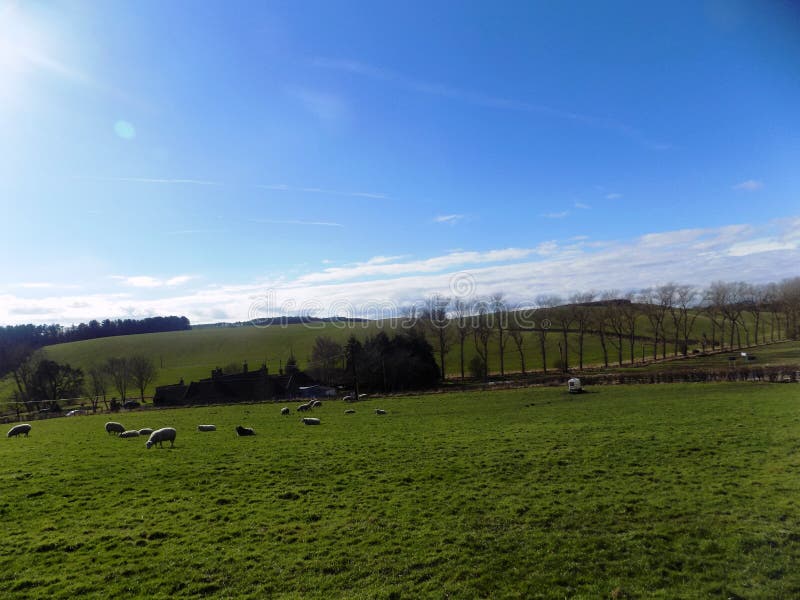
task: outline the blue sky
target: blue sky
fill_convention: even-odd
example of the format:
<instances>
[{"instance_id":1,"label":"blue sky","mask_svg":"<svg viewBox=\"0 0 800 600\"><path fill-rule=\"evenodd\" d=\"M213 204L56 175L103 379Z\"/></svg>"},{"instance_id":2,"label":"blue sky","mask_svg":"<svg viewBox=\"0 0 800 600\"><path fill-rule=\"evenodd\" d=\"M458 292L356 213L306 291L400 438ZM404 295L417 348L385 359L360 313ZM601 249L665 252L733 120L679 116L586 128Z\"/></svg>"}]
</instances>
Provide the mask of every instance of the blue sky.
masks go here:
<instances>
[{"instance_id":1,"label":"blue sky","mask_svg":"<svg viewBox=\"0 0 800 600\"><path fill-rule=\"evenodd\" d=\"M0 322L72 322L94 318L182 314L197 322L243 319L267 305L281 310L358 311L368 304L407 303L433 293L454 294L454 282L466 274L476 295L503 291L513 300L529 301L539 294L643 287L672 280L701 285L716 279L762 282L797 275L800 240L800 10L788 2L402 2L0 2L0 200L6 225L1 239Z\"/></svg>"}]
</instances>

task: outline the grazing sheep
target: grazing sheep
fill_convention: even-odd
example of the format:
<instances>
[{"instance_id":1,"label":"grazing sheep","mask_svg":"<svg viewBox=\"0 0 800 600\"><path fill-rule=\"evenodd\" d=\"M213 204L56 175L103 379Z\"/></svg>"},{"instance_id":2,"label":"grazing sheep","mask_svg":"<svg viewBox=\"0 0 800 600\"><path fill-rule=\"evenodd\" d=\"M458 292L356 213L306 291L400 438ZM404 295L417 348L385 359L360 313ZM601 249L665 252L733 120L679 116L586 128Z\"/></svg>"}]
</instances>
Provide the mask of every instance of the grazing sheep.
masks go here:
<instances>
[{"instance_id":1,"label":"grazing sheep","mask_svg":"<svg viewBox=\"0 0 800 600\"><path fill-rule=\"evenodd\" d=\"M125 429L123 425L117 422L107 422L105 425L105 429L109 434L114 433L119 434L124 433Z\"/></svg>"},{"instance_id":2,"label":"grazing sheep","mask_svg":"<svg viewBox=\"0 0 800 600\"><path fill-rule=\"evenodd\" d=\"M171 441L171 447L173 447L177 432L174 428L168 427L159 429L153 432L146 443L146 448L148 449L156 444L163 448L163 441Z\"/></svg>"},{"instance_id":3,"label":"grazing sheep","mask_svg":"<svg viewBox=\"0 0 800 600\"><path fill-rule=\"evenodd\" d=\"M315 401L311 402L311 407L313 408L317 408L322 406L322 402L319 400L313 400Z\"/></svg>"},{"instance_id":4,"label":"grazing sheep","mask_svg":"<svg viewBox=\"0 0 800 600\"><path fill-rule=\"evenodd\" d=\"M251 436L255 435L255 431L251 428L247 428L240 425L236 427L236 431L239 436Z\"/></svg>"},{"instance_id":5,"label":"grazing sheep","mask_svg":"<svg viewBox=\"0 0 800 600\"><path fill-rule=\"evenodd\" d=\"M18 436L23 433L27 438L32 426L29 424L20 424L15 426L14 426L8 431L7 436L9 438Z\"/></svg>"},{"instance_id":6,"label":"grazing sheep","mask_svg":"<svg viewBox=\"0 0 800 600\"><path fill-rule=\"evenodd\" d=\"M348 403L353 401L353 397L349 395L343 397L343 401Z\"/></svg>"},{"instance_id":7,"label":"grazing sheep","mask_svg":"<svg viewBox=\"0 0 800 600\"><path fill-rule=\"evenodd\" d=\"M140 434L138 430L128 430L119 434L120 439L121 438L128 438L139 437Z\"/></svg>"},{"instance_id":8,"label":"grazing sheep","mask_svg":"<svg viewBox=\"0 0 800 600\"><path fill-rule=\"evenodd\" d=\"M387 414L386 410L380 409L375 409L375 414L378 415L383 415Z\"/></svg>"},{"instance_id":9,"label":"grazing sheep","mask_svg":"<svg viewBox=\"0 0 800 600\"><path fill-rule=\"evenodd\" d=\"M143 428L139 430L138 431L139 435L142 436L148 436L153 433L154 430L151 428Z\"/></svg>"},{"instance_id":10,"label":"grazing sheep","mask_svg":"<svg viewBox=\"0 0 800 600\"><path fill-rule=\"evenodd\" d=\"M300 412L310 411L311 409L311 405L310 403L306 403L301 405L297 407L297 411Z\"/></svg>"},{"instance_id":11,"label":"grazing sheep","mask_svg":"<svg viewBox=\"0 0 800 600\"><path fill-rule=\"evenodd\" d=\"M303 419L302 417L302 422L306 425L320 425L321 423L320 419L316 418L304 417Z\"/></svg>"},{"instance_id":12,"label":"grazing sheep","mask_svg":"<svg viewBox=\"0 0 800 600\"><path fill-rule=\"evenodd\" d=\"M344 411L344 414L354 414L357 412L353 409L348 409Z\"/></svg>"},{"instance_id":13,"label":"grazing sheep","mask_svg":"<svg viewBox=\"0 0 800 600\"><path fill-rule=\"evenodd\" d=\"M207 432L216 431L216 429L215 425L211 424L202 424L197 426L197 430L200 432Z\"/></svg>"},{"instance_id":14,"label":"grazing sheep","mask_svg":"<svg viewBox=\"0 0 800 600\"><path fill-rule=\"evenodd\" d=\"M281 410L281 415L290 415L290 411L289 407L283 407Z\"/></svg>"}]
</instances>

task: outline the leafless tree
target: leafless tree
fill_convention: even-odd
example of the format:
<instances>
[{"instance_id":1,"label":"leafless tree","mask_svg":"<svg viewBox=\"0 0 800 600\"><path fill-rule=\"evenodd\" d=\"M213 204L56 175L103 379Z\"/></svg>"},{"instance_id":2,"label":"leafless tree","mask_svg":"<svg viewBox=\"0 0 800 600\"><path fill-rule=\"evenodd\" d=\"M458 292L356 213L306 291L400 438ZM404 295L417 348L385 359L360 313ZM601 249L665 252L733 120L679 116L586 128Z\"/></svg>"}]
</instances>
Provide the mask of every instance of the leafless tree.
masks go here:
<instances>
[{"instance_id":1,"label":"leafless tree","mask_svg":"<svg viewBox=\"0 0 800 600\"><path fill-rule=\"evenodd\" d=\"M578 331L578 351L579 367L582 371L584 367L584 347L585 337L593 317L593 308L590 304L595 300L596 292L591 291L589 292L579 293L573 294L570 298L569 310L571 311Z\"/></svg>"},{"instance_id":2,"label":"leafless tree","mask_svg":"<svg viewBox=\"0 0 800 600\"><path fill-rule=\"evenodd\" d=\"M676 356L678 351L678 340L681 339L682 352L685 357L688 353L689 339L693 330L695 322L699 315L699 311L695 309L698 296L697 290L691 286L687 285L677 285L673 304L670 308L676 331L675 343Z\"/></svg>"},{"instance_id":3,"label":"leafless tree","mask_svg":"<svg viewBox=\"0 0 800 600\"><path fill-rule=\"evenodd\" d=\"M426 300L426 305L421 314L421 322L424 323L426 331L431 334L438 348L440 362L441 380L445 379L446 371L445 362L446 356L450 349L450 320L448 314L448 308L450 304L450 299L441 295L436 295Z\"/></svg>"},{"instance_id":4,"label":"leafless tree","mask_svg":"<svg viewBox=\"0 0 800 600\"><path fill-rule=\"evenodd\" d=\"M492 295L490 299L491 306L498 343L500 370L501 377L505 375L504 362L505 347L508 334L508 310L504 299L504 295L501 291Z\"/></svg>"},{"instance_id":5,"label":"leafless tree","mask_svg":"<svg viewBox=\"0 0 800 600\"><path fill-rule=\"evenodd\" d=\"M132 384L132 378L129 360L125 357L110 357L106 363L106 369L116 389L120 396L121 401L124 402L126 398L128 386Z\"/></svg>"},{"instance_id":6,"label":"leafless tree","mask_svg":"<svg viewBox=\"0 0 800 600\"><path fill-rule=\"evenodd\" d=\"M109 382L109 374L103 365L93 365L88 369L89 383L89 387L91 395L92 411L96 412L101 397L105 407L108 408L107 397L107 390Z\"/></svg>"},{"instance_id":7,"label":"leafless tree","mask_svg":"<svg viewBox=\"0 0 800 600\"><path fill-rule=\"evenodd\" d=\"M131 356L128 360L131 382L140 392L140 399L144 402L144 395L146 388L152 384L157 375L157 370L153 360L145 355L138 354Z\"/></svg>"},{"instance_id":8,"label":"leafless tree","mask_svg":"<svg viewBox=\"0 0 800 600\"><path fill-rule=\"evenodd\" d=\"M472 328L473 338L477 354L483 362L484 370L483 378L488 380L488 350L489 342L493 334L493 329L490 322L489 313L489 302L481 301L476 305L477 313L473 319Z\"/></svg>"},{"instance_id":9,"label":"leafless tree","mask_svg":"<svg viewBox=\"0 0 800 600\"><path fill-rule=\"evenodd\" d=\"M455 330L459 345L460 351L460 371L462 382L465 377L465 345L467 337L471 334L469 306L462 298L457 298L453 304L453 320L455 324Z\"/></svg>"},{"instance_id":10,"label":"leafless tree","mask_svg":"<svg viewBox=\"0 0 800 600\"><path fill-rule=\"evenodd\" d=\"M539 308L536 313L537 319L537 325L536 332L540 347L540 351L542 359L542 365L543 373L547 375L547 336L552 326L553 318L553 310L562 303L560 297L553 295L541 295L536 298L536 303Z\"/></svg>"},{"instance_id":11,"label":"leafless tree","mask_svg":"<svg viewBox=\"0 0 800 600\"><path fill-rule=\"evenodd\" d=\"M524 350L524 343L525 339L523 330L516 328L510 328L508 331L508 335L514 343L519 354L521 363L521 370L523 375L526 375L526 370Z\"/></svg>"}]
</instances>

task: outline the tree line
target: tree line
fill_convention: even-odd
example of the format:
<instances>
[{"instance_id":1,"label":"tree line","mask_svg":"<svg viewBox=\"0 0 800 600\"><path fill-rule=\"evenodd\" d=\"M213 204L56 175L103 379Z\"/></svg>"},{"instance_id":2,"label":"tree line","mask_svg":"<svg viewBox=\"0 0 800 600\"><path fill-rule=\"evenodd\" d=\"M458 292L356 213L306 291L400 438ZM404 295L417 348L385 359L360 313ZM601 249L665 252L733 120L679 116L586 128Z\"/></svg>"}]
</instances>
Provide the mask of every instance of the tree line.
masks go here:
<instances>
[{"instance_id":1,"label":"tree line","mask_svg":"<svg viewBox=\"0 0 800 600\"><path fill-rule=\"evenodd\" d=\"M518 352L522 374L529 370L526 358L531 343L536 345L542 362L537 366L545 375L550 370L565 372L573 368L583 369L585 365L585 347L592 336L601 348L604 367L636 363L635 345L648 349L653 360L699 352L739 348L785 339L797 339L800 335L800 276L775 283L757 285L744 282L714 282L705 288L673 283L622 293L616 290L579 292L565 298L555 295L540 295L533 306L511 306L500 292L484 298L463 299L434 296L412 310L406 322L429 340L435 350L441 379L446 377L445 365L449 355L456 352L461 377L487 378L491 351L495 350L500 376L506 375L505 362L507 352ZM552 342L556 342L558 350L555 358L547 355ZM465 363L468 348L472 350L473 358ZM703 328L696 326L702 316Z\"/></svg>"},{"instance_id":2,"label":"tree line","mask_svg":"<svg viewBox=\"0 0 800 600\"><path fill-rule=\"evenodd\" d=\"M140 319L93 320L68 327L56 324L44 325L10 325L0 327L0 377L6 374L35 350L48 345L107 337L136 334L187 330L191 329L190 320L184 316L168 316L166 317L151 317Z\"/></svg>"},{"instance_id":3,"label":"tree line","mask_svg":"<svg viewBox=\"0 0 800 600\"><path fill-rule=\"evenodd\" d=\"M89 367L86 371L47 359L41 351L36 351L17 364L10 372L15 385L14 400L17 411L32 412L36 411L57 412L61 410L59 401L89 396L92 410L96 411L101 401L107 409L116 409L130 397L130 391L135 390L143 402L146 388L154 382L157 375L157 369L152 359L143 355L134 355L127 357L110 357L105 362ZM109 403L108 398L115 390L118 396Z\"/></svg>"}]
</instances>

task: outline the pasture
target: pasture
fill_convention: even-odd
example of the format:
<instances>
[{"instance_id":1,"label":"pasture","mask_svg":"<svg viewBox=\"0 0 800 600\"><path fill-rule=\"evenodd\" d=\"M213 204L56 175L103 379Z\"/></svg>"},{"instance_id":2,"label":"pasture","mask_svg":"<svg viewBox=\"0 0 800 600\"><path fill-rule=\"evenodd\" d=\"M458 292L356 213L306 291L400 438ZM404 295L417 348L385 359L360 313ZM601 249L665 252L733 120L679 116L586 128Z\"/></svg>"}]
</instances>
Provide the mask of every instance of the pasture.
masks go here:
<instances>
[{"instance_id":1,"label":"pasture","mask_svg":"<svg viewBox=\"0 0 800 600\"><path fill-rule=\"evenodd\" d=\"M145 438L125 440L105 434L101 415L34 422L30 436L0 441L0 569L4 598L489 598L800 598L800 386L771 384L686 384L678 385L599 387L576 397L554 388L443 394L368 401L351 405L328 401L311 413L323 422L317 427L302 426L294 403L290 417L279 415L282 403L142 411L118 416L126 428L174 426L178 432L175 448L145 450ZM233 429L239 424L255 428L257 436L238 438ZM215 423L217 432L197 433L200 423Z\"/></svg>"}]
</instances>

